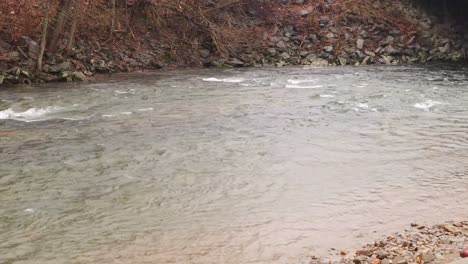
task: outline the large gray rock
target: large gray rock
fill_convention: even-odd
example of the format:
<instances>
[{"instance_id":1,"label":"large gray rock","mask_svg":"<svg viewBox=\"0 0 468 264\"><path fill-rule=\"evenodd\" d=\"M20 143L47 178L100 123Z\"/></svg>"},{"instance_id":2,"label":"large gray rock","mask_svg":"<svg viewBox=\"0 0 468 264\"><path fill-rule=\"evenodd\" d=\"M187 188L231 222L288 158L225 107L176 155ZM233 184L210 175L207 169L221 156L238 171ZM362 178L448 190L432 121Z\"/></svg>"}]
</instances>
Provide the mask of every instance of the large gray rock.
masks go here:
<instances>
[{"instance_id":1,"label":"large gray rock","mask_svg":"<svg viewBox=\"0 0 468 264\"><path fill-rule=\"evenodd\" d=\"M310 7L303 9L299 11L299 15L304 16L305 16L313 12L314 10L314 8L313 7Z\"/></svg>"},{"instance_id":2,"label":"large gray rock","mask_svg":"<svg viewBox=\"0 0 468 264\"><path fill-rule=\"evenodd\" d=\"M53 73L57 73L67 71L71 69L71 65L70 62L66 61L64 62L62 62L62 63L50 66L49 71L49 72Z\"/></svg>"},{"instance_id":3,"label":"large gray rock","mask_svg":"<svg viewBox=\"0 0 468 264\"><path fill-rule=\"evenodd\" d=\"M277 54L277 52L275 48L268 48L267 50L269 54L273 56Z\"/></svg>"},{"instance_id":4,"label":"large gray rock","mask_svg":"<svg viewBox=\"0 0 468 264\"><path fill-rule=\"evenodd\" d=\"M199 50L199 53L202 58L208 58L210 55L210 51L206 49L203 49Z\"/></svg>"},{"instance_id":5,"label":"large gray rock","mask_svg":"<svg viewBox=\"0 0 468 264\"><path fill-rule=\"evenodd\" d=\"M276 43L276 47L280 48L281 49L285 49L286 47L286 43L285 45L284 41L278 41L280 42Z\"/></svg>"},{"instance_id":6,"label":"large gray rock","mask_svg":"<svg viewBox=\"0 0 468 264\"><path fill-rule=\"evenodd\" d=\"M33 59L37 59L38 58L39 50L40 48L38 43L33 40L31 40L28 45L28 56Z\"/></svg>"},{"instance_id":7,"label":"large gray rock","mask_svg":"<svg viewBox=\"0 0 468 264\"><path fill-rule=\"evenodd\" d=\"M357 49L362 50L364 47L364 39L360 38L358 40L357 38L356 45Z\"/></svg>"},{"instance_id":8,"label":"large gray rock","mask_svg":"<svg viewBox=\"0 0 468 264\"><path fill-rule=\"evenodd\" d=\"M286 52L284 52L280 55L282 59L286 60L290 59L290 55Z\"/></svg>"},{"instance_id":9,"label":"large gray rock","mask_svg":"<svg viewBox=\"0 0 468 264\"><path fill-rule=\"evenodd\" d=\"M84 73L76 71L76 72L73 73L73 80L79 82L83 82L87 80L87 79Z\"/></svg>"}]
</instances>

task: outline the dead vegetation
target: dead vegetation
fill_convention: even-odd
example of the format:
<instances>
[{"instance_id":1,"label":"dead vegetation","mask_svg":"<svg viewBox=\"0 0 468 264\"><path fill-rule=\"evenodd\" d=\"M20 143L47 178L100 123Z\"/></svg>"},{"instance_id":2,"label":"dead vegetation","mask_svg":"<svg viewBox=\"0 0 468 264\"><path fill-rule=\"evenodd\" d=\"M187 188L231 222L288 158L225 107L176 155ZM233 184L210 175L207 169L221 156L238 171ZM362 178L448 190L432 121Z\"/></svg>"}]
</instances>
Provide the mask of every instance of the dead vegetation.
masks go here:
<instances>
[{"instance_id":1,"label":"dead vegetation","mask_svg":"<svg viewBox=\"0 0 468 264\"><path fill-rule=\"evenodd\" d=\"M320 32L320 18L326 16L338 27L346 20L377 20L399 28L410 35L414 31L410 22L398 16L398 5L393 1L343 0L328 1L322 0L310 0L298 5L292 1L272 0L268 1L254 0L101 0L94 1L84 0L75 1L64 0L51 0L50 14L51 20L50 31L46 50L51 53L72 49L75 37L82 41L90 40L115 47L132 46L136 49L145 45L146 36L156 40L158 45L168 50L173 58L185 57L200 49L206 49L220 56L231 56L245 49L258 46L261 40L260 36L274 25L294 25L297 30L306 34L313 32ZM38 41L41 31L41 23L44 18L44 0L8 0L0 2L0 31L4 39L13 44L22 36L29 36ZM392 5L395 13L384 12L382 7L386 2ZM311 14L307 16L301 15L302 10L309 10Z\"/></svg>"}]
</instances>

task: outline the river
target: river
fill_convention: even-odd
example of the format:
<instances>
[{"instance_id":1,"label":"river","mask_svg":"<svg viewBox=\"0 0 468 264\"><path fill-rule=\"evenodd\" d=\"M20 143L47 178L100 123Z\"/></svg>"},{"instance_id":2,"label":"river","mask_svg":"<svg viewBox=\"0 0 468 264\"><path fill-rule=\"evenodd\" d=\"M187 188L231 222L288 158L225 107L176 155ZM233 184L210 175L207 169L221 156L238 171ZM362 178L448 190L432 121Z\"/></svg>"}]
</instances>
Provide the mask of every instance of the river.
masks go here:
<instances>
[{"instance_id":1,"label":"river","mask_svg":"<svg viewBox=\"0 0 468 264\"><path fill-rule=\"evenodd\" d=\"M468 68L464 66L435 66L387 66L308 68L303 67L202 70L190 70L133 75L121 75L99 83L77 84L51 84L0 90L0 263L191 263L195 264L282 263L304 263L313 254L333 254L330 248L349 249L407 227L412 222L433 224L468 218Z\"/></svg>"}]
</instances>

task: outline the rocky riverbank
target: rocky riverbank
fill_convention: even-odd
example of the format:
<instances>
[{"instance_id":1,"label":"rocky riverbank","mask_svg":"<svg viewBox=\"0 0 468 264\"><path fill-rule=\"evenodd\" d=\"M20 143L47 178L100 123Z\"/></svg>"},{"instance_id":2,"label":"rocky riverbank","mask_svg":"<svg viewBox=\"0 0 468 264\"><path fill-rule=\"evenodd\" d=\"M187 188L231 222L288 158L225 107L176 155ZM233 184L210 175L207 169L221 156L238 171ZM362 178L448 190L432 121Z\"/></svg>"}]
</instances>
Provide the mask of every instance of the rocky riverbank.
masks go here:
<instances>
[{"instance_id":1,"label":"rocky riverbank","mask_svg":"<svg viewBox=\"0 0 468 264\"><path fill-rule=\"evenodd\" d=\"M355 264L416 264L431 263L435 264L450 263L461 259L462 250L468 248L468 220L461 222L450 222L443 224L429 227L423 225L413 224L405 231L391 235L383 239L367 245L357 250L351 252L335 250L339 260L330 260L325 258L315 257L311 257L310 264L334 263ZM464 261L468 261L465 257Z\"/></svg>"},{"instance_id":2,"label":"rocky riverbank","mask_svg":"<svg viewBox=\"0 0 468 264\"><path fill-rule=\"evenodd\" d=\"M14 43L0 41L0 85L27 84L34 82L57 82L84 81L96 74L102 74L181 67L233 67L307 65L318 67L344 65L423 63L440 61L457 62L466 60L466 51L468 47L468 35L463 27L453 23L443 22L439 19L405 1L378 1L374 3L350 1L332 1L316 4L305 1L296 2L271 15L276 18L273 22L260 15L256 9L247 10L248 15L242 21L244 28L258 32L253 39L246 39L245 43L226 53L221 52L211 43L199 45L176 58L170 47L150 34L139 34L138 43L127 42L119 47L115 40L98 41L92 38L84 38L77 41L74 49L66 55L60 52L52 54L46 52L44 68L42 72L34 72L39 47L35 38L24 36ZM138 49L132 47L138 44Z\"/></svg>"}]
</instances>

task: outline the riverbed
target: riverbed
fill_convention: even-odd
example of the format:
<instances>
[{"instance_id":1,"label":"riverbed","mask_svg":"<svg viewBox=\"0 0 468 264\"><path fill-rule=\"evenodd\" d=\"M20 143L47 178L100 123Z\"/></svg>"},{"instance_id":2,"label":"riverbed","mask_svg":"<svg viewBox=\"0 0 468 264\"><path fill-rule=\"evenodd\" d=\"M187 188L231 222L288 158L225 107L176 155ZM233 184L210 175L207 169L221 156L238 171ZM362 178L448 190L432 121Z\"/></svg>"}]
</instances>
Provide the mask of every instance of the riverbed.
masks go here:
<instances>
[{"instance_id":1,"label":"riverbed","mask_svg":"<svg viewBox=\"0 0 468 264\"><path fill-rule=\"evenodd\" d=\"M312 68L307 67L191 70L121 76L97 83L79 84L49 84L0 90L0 263L226 263L306 263L310 256L332 254L331 248L348 250L404 228L413 222L428 224L468 219L468 66L383 66Z\"/></svg>"}]
</instances>

